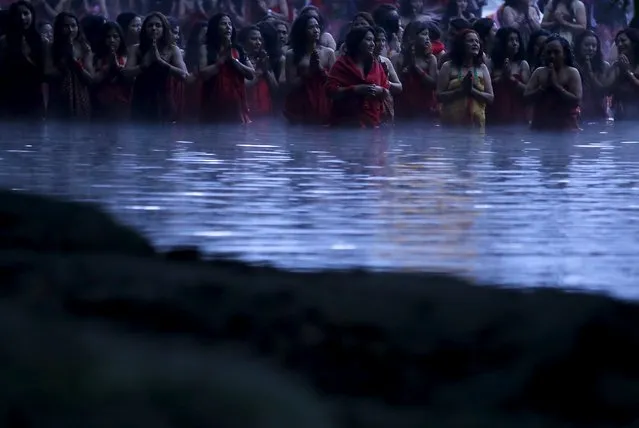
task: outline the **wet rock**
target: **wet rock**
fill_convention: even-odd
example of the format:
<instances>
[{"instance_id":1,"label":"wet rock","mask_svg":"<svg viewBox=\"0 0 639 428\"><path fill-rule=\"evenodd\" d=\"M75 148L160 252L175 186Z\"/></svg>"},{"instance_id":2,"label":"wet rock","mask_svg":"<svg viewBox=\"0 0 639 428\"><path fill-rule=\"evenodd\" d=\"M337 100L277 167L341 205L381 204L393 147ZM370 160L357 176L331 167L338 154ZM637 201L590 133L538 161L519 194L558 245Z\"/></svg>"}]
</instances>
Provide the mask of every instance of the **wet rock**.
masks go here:
<instances>
[{"instance_id":1,"label":"wet rock","mask_svg":"<svg viewBox=\"0 0 639 428\"><path fill-rule=\"evenodd\" d=\"M48 197L13 191L0 190L0 249L20 249L41 252L105 252L134 255L148 256L154 253L152 246L136 231L115 221L108 215L92 204L75 202L64 202Z\"/></svg>"},{"instance_id":2,"label":"wet rock","mask_svg":"<svg viewBox=\"0 0 639 428\"><path fill-rule=\"evenodd\" d=\"M557 290L518 290L474 285L446 275L351 272L293 273L226 260L199 261L199 257L142 257L138 254L109 252L9 251L0 252L1 296L5 303L16 308L37 308L39 314L64 319L69 328L63 341L102 334L87 334L85 324L98 322L131 332L153 345L139 352L147 356L183 351L193 355L206 355L218 346L238 346L303 379L308 388L319 392L328 400L337 425L343 427L557 427L624 427L639 419L639 309L636 304L597 295L567 293ZM19 399L5 414L19 422L22 413ZM181 418L197 412L185 403ZM94 354L110 357L107 344ZM122 333L109 332L109 340L119 341ZM70 387L62 382L52 389Z\"/></svg>"}]
</instances>

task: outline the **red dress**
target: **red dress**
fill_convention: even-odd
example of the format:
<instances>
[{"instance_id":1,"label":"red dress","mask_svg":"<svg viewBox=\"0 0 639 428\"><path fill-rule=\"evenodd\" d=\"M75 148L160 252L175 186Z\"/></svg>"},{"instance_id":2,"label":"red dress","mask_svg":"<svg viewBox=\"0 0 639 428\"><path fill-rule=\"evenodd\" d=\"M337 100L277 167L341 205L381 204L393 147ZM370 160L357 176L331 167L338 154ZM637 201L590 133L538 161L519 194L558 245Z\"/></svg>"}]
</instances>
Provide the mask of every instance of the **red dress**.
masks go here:
<instances>
[{"instance_id":1,"label":"red dress","mask_svg":"<svg viewBox=\"0 0 639 428\"><path fill-rule=\"evenodd\" d=\"M249 114L246 96L245 80L244 76L237 71L231 63L227 62L222 64L217 75L214 76L203 84L202 108L201 117L203 121L212 122L229 122L250 123ZM239 59L239 52L233 47L231 54L233 58Z\"/></svg>"},{"instance_id":2,"label":"red dress","mask_svg":"<svg viewBox=\"0 0 639 428\"><path fill-rule=\"evenodd\" d=\"M260 76L257 81L246 89L248 107L250 114L254 117L270 115L273 111L273 105L271 95L271 90L266 77Z\"/></svg>"},{"instance_id":3,"label":"red dress","mask_svg":"<svg viewBox=\"0 0 639 428\"><path fill-rule=\"evenodd\" d=\"M325 87L326 79L326 72L323 70L318 70L303 78L304 79L302 85L291 90L286 96L284 104L284 115L292 124L327 124L329 120L331 105L330 101L327 96Z\"/></svg>"},{"instance_id":4,"label":"red dress","mask_svg":"<svg viewBox=\"0 0 639 428\"><path fill-rule=\"evenodd\" d=\"M438 102L436 96L436 89L434 85L428 85L416 69L412 68L406 72L402 72L400 76L400 80L402 84L402 92L395 97L395 110L397 118L435 118L438 114Z\"/></svg>"},{"instance_id":5,"label":"red dress","mask_svg":"<svg viewBox=\"0 0 639 428\"><path fill-rule=\"evenodd\" d=\"M494 99L493 103L487 107L487 121L492 124L514 124L527 122L527 111L522 92L518 89L515 83L507 79L503 78L498 81L493 81ZM522 76L518 74L512 76L519 82L523 82Z\"/></svg>"},{"instance_id":6,"label":"red dress","mask_svg":"<svg viewBox=\"0 0 639 428\"><path fill-rule=\"evenodd\" d=\"M127 117L130 113L131 91L131 85L119 76L108 76L101 84L97 85L94 91L95 107L96 116L103 118L122 118ZM126 57L117 57L117 64L124 67L126 63ZM108 69L110 64L99 61L97 66L102 69Z\"/></svg>"},{"instance_id":7,"label":"red dress","mask_svg":"<svg viewBox=\"0 0 639 428\"><path fill-rule=\"evenodd\" d=\"M384 98L380 97L359 96L348 92L341 98L334 101L331 111L331 123L335 125L358 125L362 127L377 127L381 124L384 111ZM335 93L338 89L352 87L358 85L376 85L388 89L390 84L382 65L378 60L374 60L371 67L365 77L353 59L347 55L342 55L338 59L328 74L326 88L329 93Z\"/></svg>"},{"instance_id":8,"label":"red dress","mask_svg":"<svg viewBox=\"0 0 639 428\"><path fill-rule=\"evenodd\" d=\"M533 112L531 126L532 129L541 130L579 130L578 122L579 118L579 106L575 103L566 102L554 89L549 89L543 93L533 106Z\"/></svg>"}]
</instances>

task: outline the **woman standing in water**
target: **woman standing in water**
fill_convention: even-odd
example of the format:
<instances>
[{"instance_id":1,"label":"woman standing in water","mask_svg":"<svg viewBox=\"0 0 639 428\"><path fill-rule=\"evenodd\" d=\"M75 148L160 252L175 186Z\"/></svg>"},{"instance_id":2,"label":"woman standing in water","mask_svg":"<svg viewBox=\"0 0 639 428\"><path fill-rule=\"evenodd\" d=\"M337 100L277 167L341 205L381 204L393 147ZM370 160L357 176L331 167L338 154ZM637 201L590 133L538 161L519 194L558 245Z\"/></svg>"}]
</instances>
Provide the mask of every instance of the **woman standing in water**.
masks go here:
<instances>
[{"instance_id":1,"label":"woman standing in water","mask_svg":"<svg viewBox=\"0 0 639 428\"><path fill-rule=\"evenodd\" d=\"M502 28L497 31L495 41L496 41L491 60L492 67L491 72L494 94L494 100L487 113L488 122L492 124L514 124L527 122L527 117L523 94L530 76L530 69L526 60L521 36L515 28Z\"/></svg>"},{"instance_id":2,"label":"woman standing in water","mask_svg":"<svg viewBox=\"0 0 639 428\"><path fill-rule=\"evenodd\" d=\"M623 120L635 120L639 119L639 31L634 29L627 29L618 33L615 39L615 43L619 54L617 59L609 71L607 79L613 95L613 103L614 117L616 121Z\"/></svg>"},{"instance_id":3,"label":"woman standing in water","mask_svg":"<svg viewBox=\"0 0 639 428\"><path fill-rule=\"evenodd\" d=\"M541 19L540 12L532 0L506 0L498 12L498 18L502 28L507 27L514 28L520 32L523 46L527 46L530 36L536 31L540 29L540 23Z\"/></svg>"},{"instance_id":4,"label":"woman standing in water","mask_svg":"<svg viewBox=\"0 0 639 428\"><path fill-rule=\"evenodd\" d=\"M443 64L438 76L437 87L437 95L441 105L441 118L443 124L472 127L483 130L485 126L485 115L486 105L492 103L494 97L491 79L489 71L483 60L484 55L482 51L479 36L474 30L462 30L455 39L450 52L450 60Z\"/></svg>"},{"instance_id":5,"label":"woman standing in water","mask_svg":"<svg viewBox=\"0 0 639 428\"><path fill-rule=\"evenodd\" d=\"M391 61L386 55L387 47L387 38L385 30L379 26L374 29L375 37L375 47L374 56L379 61L387 76L390 84L389 93L383 100L384 106L383 122L393 123L395 115L394 98L402 92L402 85Z\"/></svg>"},{"instance_id":6,"label":"woman standing in water","mask_svg":"<svg viewBox=\"0 0 639 428\"><path fill-rule=\"evenodd\" d=\"M402 43L402 51L393 57L394 66L398 71L403 90L396 98L396 117L405 119L418 118L436 118L438 114L438 103L435 92L438 75L437 59L432 53L432 46L430 40L430 30L428 25L421 21L413 21L406 27Z\"/></svg>"},{"instance_id":7,"label":"woman standing in water","mask_svg":"<svg viewBox=\"0 0 639 428\"><path fill-rule=\"evenodd\" d=\"M123 34L119 25L114 22L107 22L102 26L100 35L98 39L96 54L94 84L95 116L102 119L123 119L129 116L130 112L131 85L122 73L127 59L127 50Z\"/></svg>"},{"instance_id":8,"label":"woman standing in water","mask_svg":"<svg viewBox=\"0 0 639 428\"><path fill-rule=\"evenodd\" d=\"M374 56L375 38L373 29L369 27L365 28L359 28L351 29L346 38L347 53L339 57L329 73L326 85L326 89L333 100L331 115L331 123L335 125L355 125L363 127L378 127L381 123L384 111L383 99L389 95L390 83L380 62Z\"/></svg>"},{"instance_id":9,"label":"woman standing in water","mask_svg":"<svg viewBox=\"0 0 639 428\"><path fill-rule=\"evenodd\" d=\"M171 78L185 79L187 72L180 50L175 44L167 21L163 14L155 12L150 14L145 18L140 36L140 44L134 47L130 53L125 70L126 75L135 79L131 105L133 118L137 120L146 120L168 122L176 120L176 108L174 96L171 91L172 85Z\"/></svg>"},{"instance_id":10,"label":"woman standing in water","mask_svg":"<svg viewBox=\"0 0 639 428\"><path fill-rule=\"evenodd\" d=\"M51 52L47 67L47 73L49 77L49 105L48 112L50 117L69 119L89 119L91 112L91 104L89 88L93 82L93 54L79 27L79 23L76 16L62 11L56 18L54 22L54 40L51 48Z\"/></svg>"},{"instance_id":11,"label":"woman standing in water","mask_svg":"<svg viewBox=\"0 0 639 428\"><path fill-rule=\"evenodd\" d=\"M285 99L284 112L285 117L292 123L297 124L311 123L320 124L326 124L330 114L330 104L325 88L327 70L331 68L335 62L335 55L332 49L321 46L319 42L321 30L317 19L308 15L299 17L293 24L289 40L290 49L286 55L286 80L289 91Z\"/></svg>"},{"instance_id":12,"label":"woman standing in water","mask_svg":"<svg viewBox=\"0 0 639 428\"><path fill-rule=\"evenodd\" d=\"M242 28L239 37L240 44L246 52L249 60L255 71L254 79L245 81L248 108L252 117L262 117L271 115L273 112L273 96L277 91L279 83L279 77L274 71L268 54L264 48L264 44L262 35L258 27L254 26Z\"/></svg>"},{"instance_id":13,"label":"woman standing in water","mask_svg":"<svg viewBox=\"0 0 639 428\"><path fill-rule=\"evenodd\" d=\"M544 48L543 55L546 65L537 69L533 73L524 93L524 97L533 104L531 128L541 130L578 130L579 106L582 96L582 84L579 72L574 66L573 54L570 45L566 39L557 35L549 37Z\"/></svg>"},{"instance_id":14,"label":"woman standing in water","mask_svg":"<svg viewBox=\"0 0 639 428\"><path fill-rule=\"evenodd\" d=\"M587 120L604 120L608 117L607 110L607 93L606 76L608 72L609 64L604 61L600 40L594 32L587 30L580 34L575 40L575 57L576 67L579 71L582 79L583 97L580 108L581 112L581 118Z\"/></svg>"},{"instance_id":15,"label":"woman standing in water","mask_svg":"<svg viewBox=\"0 0 639 428\"><path fill-rule=\"evenodd\" d=\"M44 43L35 25L36 17L33 6L25 1L21 0L10 5L6 34L0 40L0 112L11 117L29 117L41 119L44 115L44 102L42 86L44 77L44 66L45 54Z\"/></svg>"},{"instance_id":16,"label":"woman standing in water","mask_svg":"<svg viewBox=\"0 0 639 428\"><path fill-rule=\"evenodd\" d=\"M587 17L585 5L581 0L550 0L545 10L542 22L541 27L555 33L557 33L571 43L573 42L575 36L587 28Z\"/></svg>"},{"instance_id":17,"label":"woman standing in water","mask_svg":"<svg viewBox=\"0 0 639 428\"><path fill-rule=\"evenodd\" d=\"M245 80L254 80L255 71L243 50L236 42L236 33L229 15L225 14L216 14L210 20L208 24L206 43L201 49L200 62L200 75L203 82L202 105L201 117L204 122L227 122L250 123L246 94Z\"/></svg>"}]
</instances>

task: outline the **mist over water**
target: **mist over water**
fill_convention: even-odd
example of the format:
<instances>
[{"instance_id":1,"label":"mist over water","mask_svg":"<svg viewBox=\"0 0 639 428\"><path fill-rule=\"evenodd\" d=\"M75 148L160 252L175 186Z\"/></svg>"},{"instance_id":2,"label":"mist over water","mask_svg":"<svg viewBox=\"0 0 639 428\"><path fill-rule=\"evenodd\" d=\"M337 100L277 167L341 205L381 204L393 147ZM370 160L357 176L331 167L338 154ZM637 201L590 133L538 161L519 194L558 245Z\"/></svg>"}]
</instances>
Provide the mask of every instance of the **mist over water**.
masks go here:
<instances>
[{"instance_id":1,"label":"mist over water","mask_svg":"<svg viewBox=\"0 0 639 428\"><path fill-rule=\"evenodd\" d=\"M0 123L0 186L96 202L123 221L135 226L160 247L196 245L208 253L234 253L246 261L269 263L294 270L361 267L369 269L454 272L479 281L518 286L545 286L598 290L630 298L639 298L639 127L635 124L585 124L582 133L534 134L520 127L489 129L486 135L419 124L400 124L392 128L373 130L291 127L277 121L240 126L96 124L89 125Z\"/></svg>"}]
</instances>

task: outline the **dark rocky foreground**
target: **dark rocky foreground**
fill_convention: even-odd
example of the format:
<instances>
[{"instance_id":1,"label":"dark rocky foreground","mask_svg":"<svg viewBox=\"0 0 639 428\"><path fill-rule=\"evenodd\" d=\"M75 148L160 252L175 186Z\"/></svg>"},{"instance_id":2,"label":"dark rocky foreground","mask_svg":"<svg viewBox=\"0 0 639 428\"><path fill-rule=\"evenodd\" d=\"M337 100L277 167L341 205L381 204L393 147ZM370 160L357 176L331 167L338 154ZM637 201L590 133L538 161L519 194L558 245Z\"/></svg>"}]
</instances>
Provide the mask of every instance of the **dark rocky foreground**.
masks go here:
<instances>
[{"instance_id":1,"label":"dark rocky foreground","mask_svg":"<svg viewBox=\"0 0 639 428\"><path fill-rule=\"evenodd\" d=\"M612 427L639 426L639 306L602 296L566 293L555 290L520 291L474 286L460 279L434 274L389 274L357 272L292 273L225 260L199 261L196 251L177 250L167 254L157 253L144 238L91 206L16 193L0 192L0 362L0 426L82 428L170 427L261 428L387 427L391 428Z\"/></svg>"}]
</instances>

